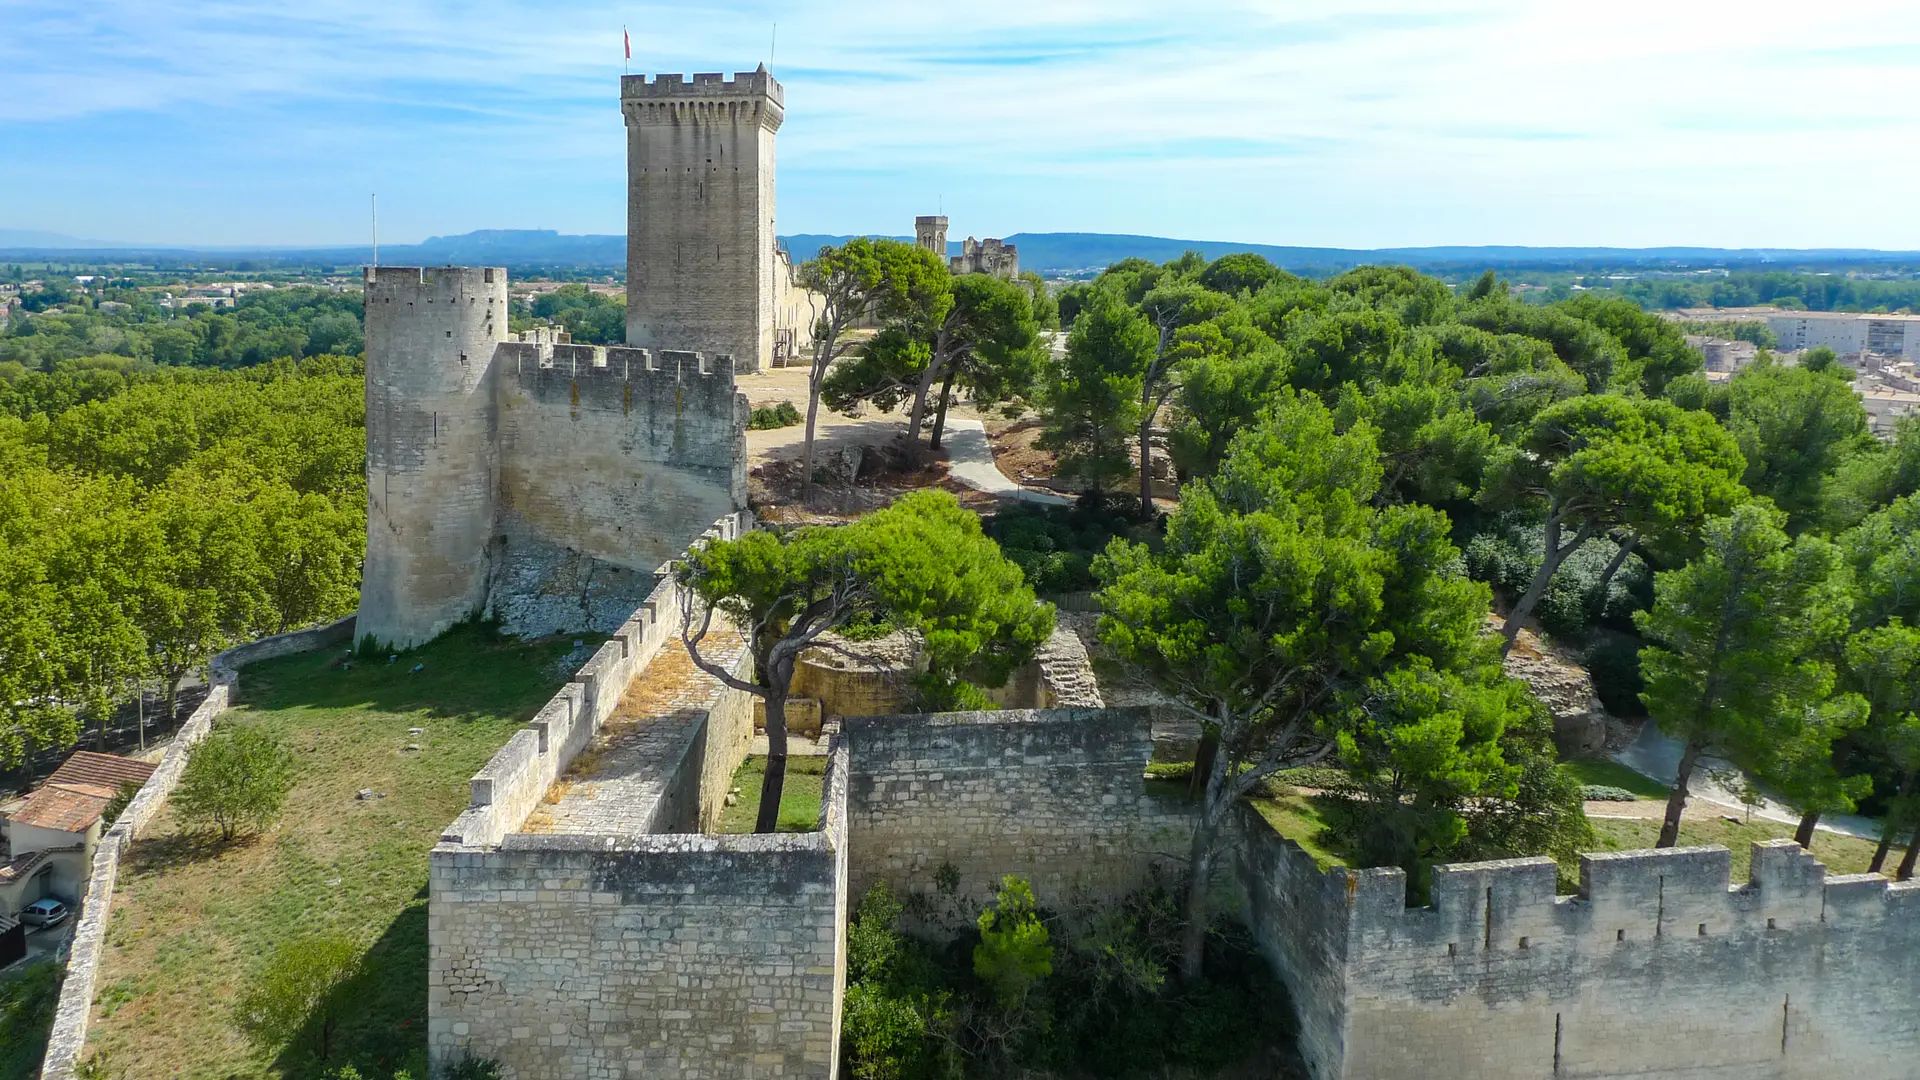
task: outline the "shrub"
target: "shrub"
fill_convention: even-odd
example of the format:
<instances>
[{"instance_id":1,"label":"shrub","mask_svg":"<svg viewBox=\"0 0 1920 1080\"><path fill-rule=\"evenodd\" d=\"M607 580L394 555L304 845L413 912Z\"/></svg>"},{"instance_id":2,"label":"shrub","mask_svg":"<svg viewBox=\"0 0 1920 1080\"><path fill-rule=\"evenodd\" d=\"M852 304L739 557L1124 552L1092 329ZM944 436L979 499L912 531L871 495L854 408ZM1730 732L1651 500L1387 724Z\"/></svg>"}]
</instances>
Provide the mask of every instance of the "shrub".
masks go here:
<instances>
[{"instance_id":1,"label":"shrub","mask_svg":"<svg viewBox=\"0 0 1920 1080\"><path fill-rule=\"evenodd\" d=\"M502 1072L497 1060L468 1057L457 1063L448 1067L445 1073L445 1080L501 1080Z\"/></svg>"},{"instance_id":2,"label":"shrub","mask_svg":"<svg viewBox=\"0 0 1920 1080\"><path fill-rule=\"evenodd\" d=\"M752 409L747 426L752 429L776 429L797 425L804 419L791 400L783 400L775 405L756 407Z\"/></svg>"},{"instance_id":3,"label":"shrub","mask_svg":"<svg viewBox=\"0 0 1920 1080\"><path fill-rule=\"evenodd\" d=\"M1603 592L1599 586L1607 566L1619 551L1618 545L1606 537L1594 537L1565 560L1534 612L1550 635L1580 639L1594 626L1605 625L1624 631L1632 631L1632 612L1651 605L1651 574L1637 553L1628 557ZM1469 539L1463 550L1463 563L1470 577L1485 582L1510 600L1524 593L1541 564L1542 528L1509 515Z\"/></svg>"},{"instance_id":4,"label":"shrub","mask_svg":"<svg viewBox=\"0 0 1920 1080\"><path fill-rule=\"evenodd\" d=\"M281 943L267 963L258 971L235 1009L239 1026L263 1049L270 1050L289 1045L303 1032L311 1031L318 1062L327 1062L341 1004L335 991L358 972L363 951L356 941L338 934L322 934L291 939Z\"/></svg>"},{"instance_id":5,"label":"shrub","mask_svg":"<svg viewBox=\"0 0 1920 1080\"><path fill-rule=\"evenodd\" d=\"M102 828L110 828L124 812L126 808L137 795L142 785L134 781L127 781L120 785L109 799L102 811Z\"/></svg>"},{"instance_id":6,"label":"shrub","mask_svg":"<svg viewBox=\"0 0 1920 1080\"><path fill-rule=\"evenodd\" d=\"M1116 901L1060 914L1039 909L1026 882L1009 876L973 930L944 948L900 932L903 907L883 886L868 892L848 930L848 984L843 1027L849 1074L857 1080L1032 1074L1084 1076L1207 1075L1246 1059L1258 1042L1278 1036L1291 1013L1285 995L1245 931L1228 925L1209 932L1205 978L1189 985L1174 977L1180 952L1181 906L1176 892L1159 882Z\"/></svg>"},{"instance_id":7,"label":"shrub","mask_svg":"<svg viewBox=\"0 0 1920 1080\"><path fill-rule=\"evenodd\" d=\"M217 828L223 841L231 840L244 824L263 831L277 815L292 784L291 753L276 737L260 728L242 725L218 729L194 748L172 800L182 820L189 824L209 824Z\"/></svg>"},{"instance_id":8,"label":"shrub","mask_svg":"<svg viewBox=\"0 0 1920 1080\"><path fill-rule=\"evenodd\" d=\"M1088 591L1095 586L1091 564L1115 536L1129 536L1133 523L1123 512L1087 507L1068 508L1018 504L1004 508L984 521L985 533L999 543L1006 557L1020 567L1027 582L1038 594Z\"/></svg>"},{"instance_id":9,"label":"shrub","mask_svg":"<svg viewBox=\"0 0 1920 1080\"><path fill-rule=\"evenodd\" d=\"M1622 788L1606 785L1583 785L1581 790L1583 800L1590 801L1628 802L1637 800L1634 793Z\"/></svg>"},{"instance_id":10,"label":"shrub","mask_svg":"<svg viewBox=\"0 0 1920 1080\"><path fill-rule=\"evenodd\" d=\"M973 971L991 989L1003 1009L1014 1009L1024 1003L1034 983L1052 973L1053 950L1047 929L1039 919L1029 883L1014 874L1005 876L993 904L979 915L978 925L981 941L973 950Z\"/></svg>"}]
</instances>

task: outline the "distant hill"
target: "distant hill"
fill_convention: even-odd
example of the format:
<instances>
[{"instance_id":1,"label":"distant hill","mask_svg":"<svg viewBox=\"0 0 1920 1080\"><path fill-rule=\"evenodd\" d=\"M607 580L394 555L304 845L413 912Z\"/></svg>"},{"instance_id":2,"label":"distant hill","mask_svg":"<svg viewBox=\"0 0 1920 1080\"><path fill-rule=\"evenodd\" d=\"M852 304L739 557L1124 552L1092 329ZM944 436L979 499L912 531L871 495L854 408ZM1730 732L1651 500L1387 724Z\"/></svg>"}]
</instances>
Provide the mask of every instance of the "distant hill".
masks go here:
<instances>
[{"instance_id":1,"label":"distant hill","mask_svg":"<svg viewBox=\"0 0 1920 1080\"><path fill-rule=\"evenodd\" d=\"M1209 259L1236 252L1254 252L1293 272L1326 274L1369 263L1402 263L1435 272L1514 268L1584 270L1599 268L1811 267L1825 264L1920 263L1920 253L1863 249L1767 249L1468 246L1355 249L1284 246L1101 233L1018 233L1003 238L1018 247L1022 268L1052 274L1094 270L1132 256L1162 263L1192 249ZM460 235L434 237L417 244L381 245L380 262L392 265L505 265L511 270L571 268L620 270L625 264L625 238L618 235L569 235L550 230L483 230ZM263 266L351 267L371 260L369 247L159 247L84 240L42 231L0 229L0 258L56 253L63 259L137 260L228 267L244 261ZM822 247L846 242L848 235L794 234L779 239L797 259L808 259ZM959 254L960 241L949 242L950 253Z\"/></svg>"},{"instance_id":2,"label":"distant hill","mask_svg":"<svg viewBox=\"0 0 1920 1080\"><path fill-rule=\"evenodd\" d=\"M91 247L98 248L124 246L80 239L59 233L37 230L0 228L0 250L11 249L58 249Z\"/></svg>"}]
</instances>

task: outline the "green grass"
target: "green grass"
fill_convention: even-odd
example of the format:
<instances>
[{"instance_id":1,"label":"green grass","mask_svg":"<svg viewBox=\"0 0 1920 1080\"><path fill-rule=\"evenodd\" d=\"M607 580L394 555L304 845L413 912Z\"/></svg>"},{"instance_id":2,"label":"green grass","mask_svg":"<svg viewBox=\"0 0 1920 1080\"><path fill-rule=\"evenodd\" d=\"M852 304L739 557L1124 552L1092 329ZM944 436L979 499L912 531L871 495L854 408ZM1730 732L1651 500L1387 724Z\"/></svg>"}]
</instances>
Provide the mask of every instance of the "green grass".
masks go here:
<instances>
[{"instance_id":1,"label":"green grass","mask_svg":"<svg viewBox=\"0 0 1920 1080\"><path fill-rule=\"evenodd\" d=\"M1670 788L1616 761L1604 758L1584 758L1561 762L1561 768L1572 775L1583 785L1617 787L1631 792L1640 799L1666 799L1670 793Z\"/></svg>"},{"instance_id":2,"label":"green grass","mask_svg":"<svg viewBox=\"0 0 1920 1080\"><path fill-rule=\"evenodd\" d=\"M1327 827L1318 806L1319 797L1287 796L1253 798L1248 800L1274 828L1278 834L1297 843L1312 857L1321 871L1349 865L1347 858L1324 843L1324 834Z\"/></svg>"},{"instance_id":3,"label":"green grass","mask_svg":"<svg viewBox=\"0 0 1920 1080\"><path fill-rule=\"evenodd\" d=\"M221 722L262 724L295 748L298 779L276 824L264 834L223 846L181 830L168 809L123 865L98 984L98 1015L89 1043L125 1075L240 1080L272 1076L307 1079L350 1062L364 1075L385 1077L403 1066L424 1077L427 855L442 829L468 802L468 779L564 681L571 640L523 644L492 639L480 628L463 627L389 665L381 658L341 668L341 650L293 656L249 666L241 675L242 704ZM274 946L287 938L323 932L348 934L366 944L361 975L335 991L338 1022L331 1059L321 1066L308 1031L286 1047L254 1047L235 1025L231 1007ZM373 789L381 798L357 800L360 789Z\"/></svg>"},{"instance_id":4,"label":"green grass","mask_svg":"<svg viewBox=\"0 0 1920 1080\"><path fill-rule=\"evenodd\" d=\"M0 977L0 1080L30 1080L38 1075L58 998L61 968L50 962L39 962Z\"/></svg>"},{"instance_id":5,"label":"green grass","mask_svg":"<svg viewBox=\"0 0 1920 1080\"><path fill-rule=\"evenodd\" d=\"M789 756L776 828L780 832L810 832L816 830L822 803L827 757L814 755L802 756ZM752 833L756 823L765 768L765 757L758 755L748 756L732 777L732 787L740 796L733 806L724 808L721 815L720 832L731 834Z\"/></svg>"},{"instance_id":6,"label":"green grass","mask_svg":"<svg viewBox=\"0 0 1920 1080\"><path fill-rule=\"evenodd\" d=\"M1748 824L1737 824L1717 818L1683 821L1679 837L1679 846L1722 845L1731 851L1731 881L1736 884L1749 880L1752 842L1793 837L1794 825L1755 818ZM1616 819L1594 818L1590 820L1595 836L1594 850L1607 851L1648 849L1655 845L1662 822L1657 819ZM1811 851L1828 869L1830 874L1865 873L1876 845L1874 841L1817 831ZM1901 849L1896 847L1888 860L1888 867L1897 866ZM1573 859L1569 867L1577 880L1578 860Z\"/></svg>"}]
</instances>

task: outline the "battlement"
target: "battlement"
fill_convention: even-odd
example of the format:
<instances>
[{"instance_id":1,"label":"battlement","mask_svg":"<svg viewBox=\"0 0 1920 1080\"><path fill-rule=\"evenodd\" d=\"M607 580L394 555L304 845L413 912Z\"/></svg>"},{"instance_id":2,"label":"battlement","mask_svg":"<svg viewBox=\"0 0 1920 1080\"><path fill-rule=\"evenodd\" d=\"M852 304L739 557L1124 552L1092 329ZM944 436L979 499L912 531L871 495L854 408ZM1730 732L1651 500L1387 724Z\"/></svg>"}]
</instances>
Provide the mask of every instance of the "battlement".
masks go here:
<instances>
[{"instance_id":1,"label":"battlement","mask_svg":"<svg viewBox=\"0 0 1920 1080\"><path fill-rule=\"evenodd\" d=\"M462 293L479 293L505 289L506 269L498 267L465 267L369 266L364 268L364 286L370 297L376 293L441 293L451 291Z\"/></svg>"},{"instance_id":2,"label":"battlement","mask_svg":"<svg viewBox=\"0 0 1920 1080\"><path fill-rule=\"evenodd\" d=\"M643 99L690 100L718 98L766 97L777 105L784 106L784 89L763 66L755 71L737 73L730 79L719 73L695 73L690 81L681 73L661 73L650 78L644 74L623 76L621 82L622 101Z\"/></svg>"},{"instance_id":3,"label":"battlement","mask_svg":"<svg viewBox=\"0 0 1920 1080\"><path fill-rule=\"evenodd\" d=\"M524 341L501 343L496 356L504 362L502 369L524 385L558 376L579 380L596 379L624 382L684 384L700 380L722 380L730 386L736 373L734 359L731 355L675 350L655 350L623 346L576 345L569 342Z\"/></svg>"},{"instance_id":4,"label":"battlement","mask_svg":"<svg viewBox=\"0 0 1920 1080\"><path fill-rule=\"evenodd\" d=\"M1538 949L1562 941L1575 946L1661 939L1778 933L1817 925L1829 931L1898 917L1920 919L1920 882L1895 883L1880 875L1828 875L1826 866L1789 839L1753 843L1749 882L1735 887L1730 881L1731 852L1719 846L1582 854L1580 892L1573 896L1556 896L1556 864L1545 857L1445 865L1434 868L1427 907L1406 908L1404 872L1392 868L1350 871L1349 895L1356 938L1371 947L1422 946L1451 948L1451 954L1506 948Z\"/></svg>"}]
</instances>

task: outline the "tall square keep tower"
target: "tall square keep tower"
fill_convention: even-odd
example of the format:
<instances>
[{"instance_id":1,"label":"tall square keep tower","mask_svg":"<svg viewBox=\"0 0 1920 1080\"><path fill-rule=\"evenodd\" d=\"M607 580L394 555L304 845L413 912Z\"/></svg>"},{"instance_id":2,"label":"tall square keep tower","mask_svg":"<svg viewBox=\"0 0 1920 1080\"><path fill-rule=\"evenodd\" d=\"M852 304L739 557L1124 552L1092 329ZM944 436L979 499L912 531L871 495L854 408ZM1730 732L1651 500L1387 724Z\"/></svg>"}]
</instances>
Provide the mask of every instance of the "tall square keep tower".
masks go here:
<instances>
[{"instance_id":1,"label":"tall square keep tower","mask_svg":"<svg viewBox=\"0 0 1920 1080\"><path fill-rule=\"evenodd\" d=\"M742 372L770 367L774 341L776 274L785 270L775 254L775 135L784 117L783 89L763 66L729 79L717 73L694 74L690 83L677 74L627 76L622 79L622 107L628 132L629 173L627 339L629 345L729 354Z\"/></svg>"}]
</instances>

